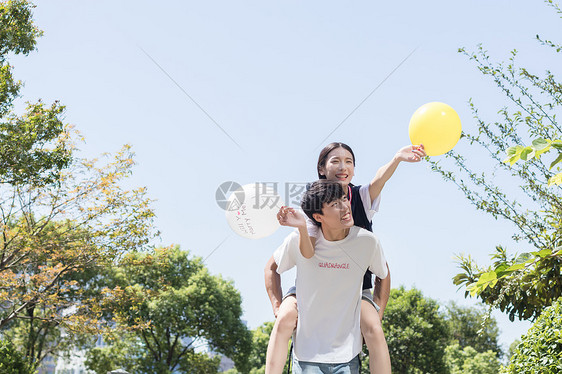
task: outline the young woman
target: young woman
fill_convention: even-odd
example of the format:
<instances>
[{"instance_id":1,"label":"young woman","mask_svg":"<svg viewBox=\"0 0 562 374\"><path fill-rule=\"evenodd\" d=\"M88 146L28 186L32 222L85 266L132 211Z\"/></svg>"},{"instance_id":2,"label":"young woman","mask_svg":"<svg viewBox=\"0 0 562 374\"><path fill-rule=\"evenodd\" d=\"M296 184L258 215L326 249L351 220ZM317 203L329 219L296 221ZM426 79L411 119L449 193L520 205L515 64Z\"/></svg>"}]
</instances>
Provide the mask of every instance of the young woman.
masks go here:
<instances>
[{"instance_id":1,"label":"young woman","mask_svg":"<svg viewBox=\"0 0 562 374\"><path fill-rule=\"evenodd\" d=\"M343 143L331 143L320 152L317 167L319 179L339 180L348 191L348 198L351 203L353 219L356 225L372 231L371 218L377 210L380 200L380 193L385 184L394 173L400 162L418 162L426 155L422 145L418 146L405 146L396 153L392 160L378 170L374 178L368 185L358 186L351 185L351 181L354 175L355 157L351 148ZM283 299L280 281L275 260L271 257L265 269L265 276L266 288L271 301L276 320L271 334L267 352L266 365L266 374L274 374L282 372L286 360L288 349L288 342L296 326L298 314L295 293L292 287ZM363 297L361 303L361 332L369 351L371 374L391 372L390 359L381 324L382 316L388 300L390 289L390 275L383 280L375 279L375 290L373 295L370 290L372 286L372 276L369 272L365 275ZM312 224L309 229L309 235L313 246L317 233Z\"/></svg>"}]
</instances>

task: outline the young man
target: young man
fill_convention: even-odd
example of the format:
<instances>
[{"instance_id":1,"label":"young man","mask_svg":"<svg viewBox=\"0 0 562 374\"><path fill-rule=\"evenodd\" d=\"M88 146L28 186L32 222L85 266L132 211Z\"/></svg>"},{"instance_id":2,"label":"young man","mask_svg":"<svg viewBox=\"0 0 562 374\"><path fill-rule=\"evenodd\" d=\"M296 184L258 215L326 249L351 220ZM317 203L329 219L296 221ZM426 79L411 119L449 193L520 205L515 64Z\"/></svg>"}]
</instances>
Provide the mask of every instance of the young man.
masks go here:
<instances>
[{"instance_id":1,"label":"young man","mask_svg":"<svg viewBox=\"0 0 562 374\"><path fill-rule=\"evenodd\" d=\"M301 253L299 247L300 233L307 236L306 221L302 215L289 208L281 208L278 217L282 224L299 228L298 232L292 232L275 252L274 256L278 274L297 266L297 287L298 321L294 343L294 359L293 373L311 372L320 373L359 373L359 355L362 345L362 340L360 328L361 292L363 277L367 268L380 278L385 278L387 274L386 261L378 239L371 233L354 225L350 204L340 181L320 180L313 183L303 197L301 206L306 215L318 225L321 231L315 245L313 253ZM384 341L380 354L388 356L388 349Z\"/></svg>"}]
</instances>

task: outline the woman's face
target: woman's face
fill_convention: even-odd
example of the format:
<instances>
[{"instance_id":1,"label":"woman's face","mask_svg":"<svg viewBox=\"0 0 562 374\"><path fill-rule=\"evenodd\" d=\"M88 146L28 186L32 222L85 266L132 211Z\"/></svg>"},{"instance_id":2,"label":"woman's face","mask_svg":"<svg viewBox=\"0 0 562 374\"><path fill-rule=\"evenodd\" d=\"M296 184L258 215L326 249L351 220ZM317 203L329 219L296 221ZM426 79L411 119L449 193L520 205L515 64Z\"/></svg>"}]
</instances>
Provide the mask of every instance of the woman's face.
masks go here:
<instances>
[{"instance_id":1,"label":"woman's face","mask_svg":"<svg viewBox=\"0 0 562 374\"><path fill-rule=\"evenodd\" d=\"M354 162L353 157L349 151L342 147L338 147L329 153L324 166L320 170L320 174L325 176L329 180L336 180L341 182L346 187L351 181L354 175Z\"/></svg>"}]
</instances>

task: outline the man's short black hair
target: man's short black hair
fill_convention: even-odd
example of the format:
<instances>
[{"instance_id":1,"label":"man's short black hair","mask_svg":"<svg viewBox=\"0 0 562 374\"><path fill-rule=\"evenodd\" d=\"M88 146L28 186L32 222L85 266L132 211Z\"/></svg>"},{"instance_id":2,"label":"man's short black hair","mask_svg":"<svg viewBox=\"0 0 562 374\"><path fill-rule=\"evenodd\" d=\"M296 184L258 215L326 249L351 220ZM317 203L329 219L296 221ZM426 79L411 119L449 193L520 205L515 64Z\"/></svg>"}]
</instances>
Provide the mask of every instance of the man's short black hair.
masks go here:
<instances>
[{"instance_id":1,"label":"man's short black hair","mask_svg":"<svg viewBox=\"0 0 562 374\"><path fill-rule=\"evenodd\" d=\"M301 207L305 214L318 226L321 224L313 218L313 214L317 213L322 214L322 208L324 205L340 199L346 195L342 184L338 181L322 179L310 184L301 201Z\"/></svg>"}]
</instances>

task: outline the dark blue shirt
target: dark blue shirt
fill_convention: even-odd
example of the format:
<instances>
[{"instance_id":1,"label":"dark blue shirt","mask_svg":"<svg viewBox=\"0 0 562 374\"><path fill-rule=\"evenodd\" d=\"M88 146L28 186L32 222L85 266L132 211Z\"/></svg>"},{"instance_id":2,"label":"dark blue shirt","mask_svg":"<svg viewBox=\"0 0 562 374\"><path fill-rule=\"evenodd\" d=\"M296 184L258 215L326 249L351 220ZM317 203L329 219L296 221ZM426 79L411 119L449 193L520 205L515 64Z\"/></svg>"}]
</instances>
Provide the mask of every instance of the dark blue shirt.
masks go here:
<instances>
[{"instance_id":1,"label":"dark blue shirt","mask_svg":"<svg viewBox=\"0 0 562 374\"><path fill-rule=\"evenodd\" d=\"M352 211L352 215L354 220L354 225L365 229L372 232L372 223L367 216L364 207L359 191L361 186L354 186L350 184L349 187L351 194L349 197ZM367 270L364 276L363 285L363 289L372 289L372 272L369 270Z\"/></svg>"}]
</instances>

